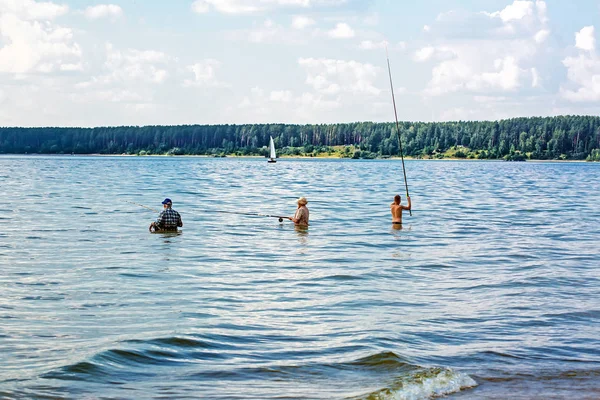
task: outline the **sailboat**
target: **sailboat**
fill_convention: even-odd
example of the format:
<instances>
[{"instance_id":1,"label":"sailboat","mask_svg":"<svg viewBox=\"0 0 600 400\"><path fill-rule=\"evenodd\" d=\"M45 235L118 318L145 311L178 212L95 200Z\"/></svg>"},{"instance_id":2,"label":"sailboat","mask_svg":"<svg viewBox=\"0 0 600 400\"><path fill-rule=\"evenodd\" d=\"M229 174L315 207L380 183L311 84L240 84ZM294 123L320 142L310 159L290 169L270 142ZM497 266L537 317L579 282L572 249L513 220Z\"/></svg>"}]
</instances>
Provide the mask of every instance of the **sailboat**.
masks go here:
<instances>
[{"instance_id":1,"label":"sailboat","mask_svg":"<svg viewBox=\"0 0 600 400\"><path fill-rule=\"evenodd\" d=\"M268 163L275 163L276 161L276 154L275 149L274 142L272 137L270 137L270 144L269 142L270 153Z\"/></svg>"}]
</instances>

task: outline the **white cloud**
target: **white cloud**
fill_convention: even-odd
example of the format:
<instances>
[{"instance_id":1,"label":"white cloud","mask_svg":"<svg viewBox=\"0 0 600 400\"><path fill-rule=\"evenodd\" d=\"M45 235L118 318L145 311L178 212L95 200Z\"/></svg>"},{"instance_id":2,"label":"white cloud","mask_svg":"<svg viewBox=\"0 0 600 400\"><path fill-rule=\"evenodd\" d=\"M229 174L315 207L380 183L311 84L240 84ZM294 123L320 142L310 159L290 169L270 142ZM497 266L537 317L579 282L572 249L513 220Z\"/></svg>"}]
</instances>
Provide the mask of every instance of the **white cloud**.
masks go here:
<instances>
[{"instance_id":1,"label":"white cloud","mask_svg":"<svg viewBox=\"0 0 600 400\"><path fill-rule=\"evenodd\" d=\"M332 98L322 94L305 92L298 95L289 90L274 90L267 93L263 88L254 86L238 105L235 114L243 119L243 121L251 121L256 123L263 122L269 122L285 120L292 121L297 123L301 121L314 121L316 116L330 116L331 110L340 109L342 102L340 97Z\"/></svg>"},{"instance_id":2,"label":"white cloud","mask_svg":"<svg viewBox=\"0 0 600 400\"><path fill-rule=\"evenodd\" d=\"M102 4L94 6L87 7L84 11L84 15L89 19L96 19L109 17L113 19L119 18L123 15L123 11L121 7L117 5L111 4Z\"/></svg>"},{"instance_id":3,"label":"white cloud","mask_svg":"<svg viewBox=\"0 0 600 400\"><path fill-rule=\"evenodd\" d=\"M502 10L490 13L486 12L481 13L480 15L489 17L487 23L490 32L496 35L500 34L507 37L518 37L528 33L536 35L536 39L543 41L550 32L548 26L547 7L545 1L517 0ZM495 26L494 20L500 22L501 26Z\"/></svg>"},{"instance_id":4,"label":"white cloud","mask_svg":"<svg viewBox=\"0 0 600 400\"><path fill-rule=\"evenodd\" d=\"M84 68L82 63L78 63L74 64L61 64L60 66L60 70L63 71L69 72L76 71L83 71Z\"/></svg>"},{"instance_id":5,"label":"white cloud","mask_svg":"<svg viewBox=\"0 0 600 400\"><path fill-rule=\"evenodd\" d=\"M576 33L576 47L583 50L589 51L593 51L595 48L595 37L594 35L595 31L594 26L586 26Z\"/></svg>"},{"instance_id":6,"label":"white cloud","mask_svg":"<svg viewBox=\"0 0 600 400\"><path fill-rule=\"evenodd\" d=\"M487 66L487 61L484 57L488 57L493 51L482 56L467 47L462 49L457 48L456 58L445 61L433 68L432 77L425 90L425 94L431 96L438 96L449 93L456 92L513 92L522 87L527 83L531 82L530 87L535 87L534 80L539 82L540 76L531 74L531 69L527 70L521 67L515 57L510 55L494 60L492 67Z\"/></svg>"},{"instance_id":7,"label":"white cloud","mask_svg":"<svg viewBox=\"0 0 600 400\"><path fill-rule=\"evenodd\" d=\"M387 48L392 51L396 50L397 51L402 51L406 49L407 45L405 42L398 42L395 44L391 44L385 40L376 41L368 40L362 40L359 45L359 49L364 50L376 50L383 49Z\"/></svg>"},{"instance_id":8,"label":"white cloud","mask_svg":"<svg viewBox=\"0 0 600 400\"><path fill-rule=\"evenodd\" d=\"M596 52L595 47L595 30L594 26L586 26L575 34L575 47L580 49L580 53L577 57L571 56L567 57L563 60L563 64L567 69L568 82L562 85L560 89L560 95L565 99L572 102L596 102L600 101L600 58Z\"/></svg>"},{"instance_id":9,"label":"white cloud","mask_svg":"<svg viewBox=\"0 0 600 400\"><path fill-rule=\"evenodd\" d=\"M379 25L380 21L380 18L378 14L377 13L373 13L363 18L363 24L370 26L375 26Z\"/></svg>"},{"instance_id":10,"label":"white cloud","mask_svg":"<svg viewBox=\"0 0 600 400\"><path fill-rule=\"evenodd\" d=\"M252 13L263 10L263 9L258 1L252 2L253 1L233 0L196 0L192 5L192 10L197 13L206 13L212 8L221 13L230 14L239 14Z\"/></svg>"},{"instance_id":11,"label":"white cloud","mask_svg":"<svg viewBox=\"0 0 600 400\"><path fill-rule=\"evenodd\" d=\"M478 96L474 96L474 100L479 103L497 103L502 101L506 101L508 99L507 97L497 96L492 96L476 95Z\"/></svg>"},{"instance_id":12,"label":"white cloud","mask_svg":"<svg viewBox=\"0 0 600 400\"><path fill-rule=\"evenodd\" d=\"M548 22L547 11L547 5L545 1L540 0L536 0L536 6L538 17L543 24L544 22L544 24Z\"/></svg>"},{"instance_id":13,"label":"white cloud","mask_svg":"<svg viewBox=\"0 0 600 400\"><path fill-rule=\"evenodd\" d=\"M540 81L541 80L538 72L536 68L532 68L531 71L532 76L532 80L531 87L536 88L541 86Z\"/></svg>"},{"instance_id":14,"label":"white cloud","mask_svg":"<svg viewBox=\"0 0 600 400\"><path fill-rule=\"evenodd\" d=\"M517 89L520 85L520 77L527 72L522 70L513 56L508 56L502 59L498 59L494 61L494 65L495 71L491 72L485 72L479 75L474 76L467 84L467 88L474 90L499 89L503 91L509 91Z\"/></svg>"},{"instance_id":15,"label":"white cloud","mask_svg":"<svg viewBox=\"0 0 600 400\"><path fill-rule=\"evenodd\" d=\"M129 90L117 89L112 90L106 90L97 92L96 97L99 100L104 101L108 101L118 103L142 103L147 100L144 96L138 93L133 92Z\"/></svg>"},{"instance_id":16,"label":"white cloud","mask_svg":"<svg viewBox=\"0 0 600 400\"><path fill-rule=\"evenodd\" d=\"M373 85L381 68L369 64L365 64L355 61L349 61L329 59L302 58L298 60L299 65L306 70L307 74L306 83L311 86L318 93L324 95L336 95L340 93L347 93L367 95L377 95L382 91Z\"/></svg>"},{"instance_id":17,"label":"white cloud","mask_svg":"<svg viewBox=\"0 0 600 400\"><path fill-rule=\"evenodd\" d=\"M380 49L384 49L388 46L388 42L384 40L376 42L369 40L362 40L359 46L360 49L367 50Z\"/></svg>"},{"instance_id":18,"label":"white cloud","mask_svg":"<svg viewBox=\"0 0 600 400\"><path fill-rule=\"evenodd\" d=\"M113 45L109 43L105 46L106 52L106 60L103 67L104 73L89 80L78 84L78 88L100 87L108 85L123 84L127 86L135 86L141 83L150 84L159 84L164 83L169 76L168 65L172 60L169 56L162 52L151 50L143 50L131 49L124 51L115 49Z\"/></svg>"},{"instance_id":19,"label":"white cloud","mask_svg":"<svg viewBox=\"0 0 600 400\"><path fill-rule=\"evenodd\" d=\"M192 3L191 9L196 13L203 14L213 10L220 13L229 14L244 14L261 13L278 8L286 7L287 8L308 8L322 6L336 6L346 3L346 0L197 0Z\"/></svg>"},{"instance_id":20,"label":"white cloud","mask_svg":"<svg viewBox=\"0 0 600 400\"><path fill-rule=\"evenodd\" d=\"M60 16L67 14L69 10L68 6L64 5L60 5L50 2L40 2L32 0L2 0L0 3L0 15L5 14L12 14L20 19L29 20L52 20Z\"/></svg>"},{"instance_id":21,"label":"white cloud","mask_svg":"<svg viewBox=\"0 0 600 400\"><path fill-rule=\"evenodd\" d=\"M520 20L526 17L534 15L534 3L531 1L520 0L516 0L514 3L504 8L503 10L487 14L493 17L497 17L501 18L503 22L509 22L515 20ZM544 3L544 8L545 6L544 1L539 3Z\"/></svg>"},{"instance_id":22,"label":"white cloud","mask_svg":"<svg viewBox=\"0 0 600 400\"><path fill-rule=\"evenodd\" d=\"M550 31L546 29L541 29L543 30L540 30L535 34L534 39L536 42L537 43L541 44L542 43L547 39L550 34Z\"/></svg>"},{"instance_id":23,"label":"white cloud","mask_svg":"<svg viewBox=\"0 0 600 400\"><path fill-rule=\"evenodd\" d=\"M288 29L270 19L267 19L259 24L254 24L255 26L251 29L241 30L229 32L227 36L230 40L239 41L248 41L252 43L267 43L290 44L294 44L295 45L305 43L312 37L317 34L317 30L310 31L297 29Z\"/></svg>"},{"instance_id":24,"label":"white cloud","mask_svg":"<svg viewBox=\"0 0 600 400\"><path fill-rule=\"evenodd\" d=\"M281 38L283 34L283 27L279 25L275 24L273 20L268 19L264 21L262 26L249 32L246 36L247 40L251 42L257 43L261 43L269 41L274 39Z\"/></svg>"},{"instance_id":25,"label":"white cloud","mask_svg":"<svg viewBox=\"0 0 600 400\"><path fill-rule=\"evenodd\" d=\"M210 10L210 5L207 1L203 0L195 0L191 7L193 12L200 14L208 13Z\"/></svg>"},{"instance_id":26,"label":"white cloud","mask_svg":"<svg viewBox=\"0 0 600 400\"><path fill-rule=\"evenodd\" d=\"M444 46L436 47L430 46L426 46L416 51L413 57L414 61L419 62L423 62L428 61L434 59L438 61L443 60L451 59L457 56L454 51L451 47Z\"/></svg>"},{"instance_id":27,"label":"white cloud","mask_svg":"<svg viewBox=\"0 0 600 400\"><path fill-rule=\"evenodd\" d=\"M544 1L527 1L517 0L500 11L479 13L449 12L439 15L431 30L436 45L426 45L414 53L413 59L417 62L437 60L438 64L433 67L432 76L424 92L427 96L438 96L454 92L497 93L517 92L521 90L530 91L541 87L542 73L550 53L543 47L551 33L547 26L546 5Z\"/></svg>"},{"instance_id":28,"label":"white cloud","mask_svg":"<svg viewBox=\"0 0 600 400\"><path fill-rule=\"evenodd\" d=\"M59 69L60 65L78 62L81 57L81 48L73 39L73 30L55 25L48 21L38 21L30 19L33 14L49 17L57 15L57 9L47 4L46 8L38 9L34 8L26 11L32 14L21 17L14 13L0 13L0 39L4 39L5 45L0 48L0 72L5 72L19 74L25 74L35 72L47 73Z\"/></svg>"},{"instance_id":29,"label":"white cloud","mask_svg":"<svg viewBox=\"0 0 600 400\"><path fill-rule=\"evenodd\" d=\"M315 20L305 16L295 16L292 21L292 27L295 29L301 30L315 24Z\"/></svg>"},{"instance_id":30,"label":"white cloud","mask_svg":"<svg viewBox=\"0 0 600 400\"><path fill-rule=\"evenodd\" d=\"M271 101L287 103L291 102L293 96L291 91L287 90L282 90L278 91L273 91L270 93L269 100Z\"/></svg>"},{"instance_id":31,"label":"white cloud","mask_svg":"<svg viewBox=\"0 0 600 400\"><path fill-rule=\"evenodd\" d=\"M338 97L334 100L325 97L325 96L317 94L305 92L300 96L300 102L303 106L320 110L328 111L326 110L330 109L339 108L341 105L341 101Z\"/></svg>"},{"instance_id":32,"label":"white cloud","mask_svg":"<svg viewBox=\"0 0 600 400\"><path fill-rule=\"evenodd\" d=\"M419 62L423 62L429 60L433 56L435 52L435 48L431 46L427 46L415 52L414 57L415 61Z\"/></svg>"},{"instance_id":33,"label":"white cloud","mask_svg":"<svg viewBox=\"0 0 600 400\"><path fill-rule=\"evenodd\" d=\"M355 32L354 31L348 24L344 23L337 23L335 28L329 31L328 32L328 36L332 38L339 39L344 39L351 38L355 36Z\"/></svg>"},{"instance_id":34,"label":"white cloud","mask_svg":"<svg viewBox=\"0 0 600 400\"><path fill-rule=\"evenodd\" d=\"M220 67L221 63L219 61L212 59L207 59L187 67L187 70L194 74L194 79L192 80L188 79L184 81L184 86L210 86L214 87L219 86L227 86L216 78L216 70Z\"/></svg>"},{"instance_id":35,"label":"white cloud","mask_svg":"<svg viewBox=\"0 0 600 400\"><path fill-rule=\"evenodd\" d=\"M431 27L429 25L425 25L423 28L424 33L425 32L429 32L431 31Z\"/></svg>"},{"instance_id":36,"label":"white cloud","mask_svg":"<svg viewBox=\"0 0 600 400\"><path fill-rule=\"evenodd\" d=\"M563 64L567 67L569 80L568 84L562 85L560 91L561 96L566 99L573 102L595 102L600 101L600 57L594 53L581 54L577 57L568 57L563 60Z\"/></svg>"}]
</instances>

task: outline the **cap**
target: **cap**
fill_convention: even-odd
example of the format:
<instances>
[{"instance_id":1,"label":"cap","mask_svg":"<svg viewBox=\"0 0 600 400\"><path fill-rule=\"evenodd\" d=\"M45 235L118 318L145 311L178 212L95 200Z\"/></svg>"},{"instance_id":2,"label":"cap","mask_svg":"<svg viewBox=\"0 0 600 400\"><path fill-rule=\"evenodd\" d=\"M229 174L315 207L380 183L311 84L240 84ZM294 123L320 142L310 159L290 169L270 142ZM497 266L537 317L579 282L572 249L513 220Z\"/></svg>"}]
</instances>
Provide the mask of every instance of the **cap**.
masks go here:
<instances>
[{"instance_id":1,"label":"cap","mask_svg":"<svg viewBox=\"0 0 600 400\"><path fill-rule=\"evenodd\" d=\"M172 203L171 199L167 198L166 197L162 203L163 204L172 204Z\"/></svg>"}]
</instances>

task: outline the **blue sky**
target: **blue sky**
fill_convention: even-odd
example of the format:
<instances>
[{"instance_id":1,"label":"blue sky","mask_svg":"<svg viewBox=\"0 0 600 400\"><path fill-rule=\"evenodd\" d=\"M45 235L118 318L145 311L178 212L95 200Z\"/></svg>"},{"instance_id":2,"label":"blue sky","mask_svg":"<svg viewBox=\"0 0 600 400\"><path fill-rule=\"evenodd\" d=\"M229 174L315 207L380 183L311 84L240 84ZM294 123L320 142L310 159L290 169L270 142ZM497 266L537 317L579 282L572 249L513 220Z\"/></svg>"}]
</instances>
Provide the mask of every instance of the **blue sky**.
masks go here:
<instances>
[{"instance_id":1,"label":"blue sky","mask_svg":"<svg viewBox=\"0 0 600 400\"><path fill-rule=\"evenodd\" d=\"M597 44L600 26L600 0L557 1L523 0L425 0L420 2L395 0L122 0L110 2L74 0L60 1L0 0L0 126L88 126L244 123L327 123L361 121L392 121L393 115L387 72L385 46L389 49L399 119L414 121L487 120L524 116L545 116L571 114L598 114L600 101L600 58Z\"/></svg>"}]
</instances>

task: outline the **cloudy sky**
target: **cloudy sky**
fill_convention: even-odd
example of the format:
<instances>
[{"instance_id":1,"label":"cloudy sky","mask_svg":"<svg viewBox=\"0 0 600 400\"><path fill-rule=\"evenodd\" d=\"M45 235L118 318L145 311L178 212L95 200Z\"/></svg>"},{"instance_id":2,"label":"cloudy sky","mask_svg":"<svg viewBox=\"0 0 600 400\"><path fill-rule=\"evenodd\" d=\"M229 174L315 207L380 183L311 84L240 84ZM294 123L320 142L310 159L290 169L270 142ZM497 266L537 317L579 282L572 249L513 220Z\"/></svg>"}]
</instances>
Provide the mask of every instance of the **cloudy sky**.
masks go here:
<instances>
[{"instance_id":1,"label":"cloudy sky","mask_svg":"<svg viewBox=\"0 0 600 400\"><path fill-rule=\"evenodd\" d=\"M523 116L546 116L568 114L598 114L600 102L600 54L597 41L600 34L600 0L515 0L135 0L93 1L85 0L0 0L0 126L101 126L287 122L292 123L322 123L393 120L385 47L389 49L399 119L414 121L484 120Z\"/></svg>"}]
</instances>

